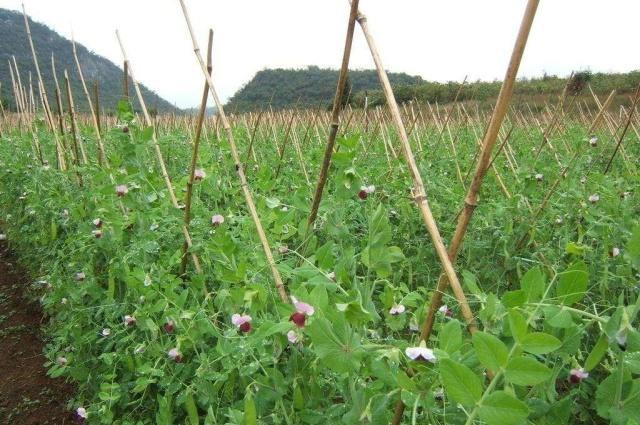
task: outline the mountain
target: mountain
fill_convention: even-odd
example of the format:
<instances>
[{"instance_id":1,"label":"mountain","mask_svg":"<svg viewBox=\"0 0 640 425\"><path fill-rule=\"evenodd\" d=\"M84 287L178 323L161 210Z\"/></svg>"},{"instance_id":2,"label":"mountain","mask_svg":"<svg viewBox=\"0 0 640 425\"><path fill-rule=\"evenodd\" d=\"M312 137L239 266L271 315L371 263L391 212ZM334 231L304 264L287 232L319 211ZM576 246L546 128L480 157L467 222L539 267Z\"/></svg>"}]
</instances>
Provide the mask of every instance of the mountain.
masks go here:
<instances>
[{"instance_id":1,"label":"mountain","mask_svg":"<svg viewBox=\"0 0 640 425\"><path fill-rule=\"evenodd\" d=\"M229 112L242 112L270 107L274 109L280 109L297 106L302 107L328 107L332 104L338 78L338 70L322 69L316 66L310 66L305 69L268 69L260 71L229 100L225 108ZM379 89L379 83L376 70L356 70L349 72L349 82L347 90L354 94ZM389 73L390 82L394 86L400 86L420 84L424 82L421 77L413 76L403 73Z\"/></svg>"},{"instance_id":2,"label":"mountain","mask_svg":"<svg viewBox=\"0 0 640 425\"><path fill-rule=\"evenodd\" d=\"M43 79L46 87L50 105L54 109L54 83L51 64L51 54L55 54L57 77L64 93L63 74L65 68L68 72L77 109L81 111L87 111L88 107L77 71L73 54L71 41L61 36L46 26L29 19L29 23ZM0 9L0 79L1 86L0 98L12 108L14 103L9 64L12 55L15 55L23 85L28 89L30 71L32 75L34 94L38 100L37 77L22 14L4 9ZM123 91L123 70L110 61L92 52L80 44L76 43L78 56L88 88L92 89L94 81L98 80L101 110L107 112L113 111ZM149 89L141 85L142 92L148 108L159 112L172 112L178 109ZM66 95L63 95L63 105L66 105ZM133 100L134 91L131 86L130 91ZM134 98L134 107L139 108Z\"/></svg>"}]
</instances>

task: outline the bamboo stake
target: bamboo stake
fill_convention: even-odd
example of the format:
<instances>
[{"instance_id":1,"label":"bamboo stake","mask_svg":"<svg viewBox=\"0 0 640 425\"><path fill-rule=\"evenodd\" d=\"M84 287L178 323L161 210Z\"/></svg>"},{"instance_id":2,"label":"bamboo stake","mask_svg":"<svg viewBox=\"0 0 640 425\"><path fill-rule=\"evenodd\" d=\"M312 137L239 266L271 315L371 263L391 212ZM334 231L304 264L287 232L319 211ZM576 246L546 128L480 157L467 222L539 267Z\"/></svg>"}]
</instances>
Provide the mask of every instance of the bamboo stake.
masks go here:
<instances>
[{"instance_id":1,"label":"bamboo stake","mask_svg":"<svg viewBox=\"0 0 640 425\"><path fill-rule=\"evenodd\" d=\"M631 107L628 113L624 128L619 138L614 151L603 173L603 174L607 174L610 169L615 156L620 148L623 140L627 132L632 120L637 105L640 100L640 85L638 85L635 94Z\"/></svg>"},{"instance_id":2,"label":"bamboo stake","mask_svg":"<svg viewBox=\"0 0 640 425\"><path fill-rule=\"evenodd\" d=\"M82 148L82 141L77 138L77 127L75 113L75 108L69 79L67 71L66 69L64 72L64 78L67 95L68 112L70 117L72 138L75 154L74 158L75 162L76 174L78 179L78 183L81 188L83 186L83 182L81 174L79 170L80 163L79 158L78 146L80 146L84 162L86 165L86 157Z\"/></svg>"},{"instance_id":3,"label":"bamboo stake","mask_svg":"<svg viewBox=\"0 0 640 425\"><path fill-rule=\"evenodd\" d=\"M478 195L491 158L492 151L512 97L515 81L519 67L538 6L540 0L529 0L527 4L503 83L488 127L484 137L482 153L476 167L476 171L464 202L465 206L464 212L460 215L453 238L446 257L448 264L452 269L452 262L455 261L474 211L478 204ZM420 339L427 341L433 328L435 313L441 305L444 292L450 282L454 291L461 291L460 283L452 281L449 273L443 273L439 280L437 289L434 293L421 330ZM396 406L393 424L399 424L402 418L403 410L401 397ZM453 278L457 279L454 273Z\"/></svg>"},{"instance_id":4,"label":"bamboo stake","mask_svg":"<svg viewBox=\"0 0 640 425\"><path fill-rule=\"evenodd\" d=\"M210 92L218 109L218 115L226 132L233 159L247 205L253 220L267 260L273 276L277 290L282 301L288 304L289 300L283 282L274 260L269 243L263 228L254 203L253 198L244 173L232 130L216 91L212 78L208 73L199 49L184 0L179 0L193 45L194 52L203 73L208 83Z\"/></svg>"},{"instance_id":5,"label":"bamboo stake","mask_svg":"<svg viewBox=\"0 0 640 425\"><path fill-rule=\"evenodd\" d=\"M139 102L142 110L146 125L153 128L152 136L152 140L159 165L171 202L175 208L180 209L170 178L166 169L165 162L158 142L153 123L147 109L138 83L135 78L133 70L129 61L118 31L116 29L116 36L118 40L125 63L127 63L128 73L132 82ZM199 260L196 254L192 253L191 257L193 261L196 271L199 275L202 271ZM186 242L191 248L192 244L191 237L187 228L182 225L182 232Z\"/></svg>"},{"instance_id":6,"label":"bamboo stake","mask_svg":"<svg viewBox=\"0 0 640 425\"><path fill-rule=\"evenodd\" d=\"M209 87L205 80L200 108L198 114L195 135L193 141L192 154L189 177L187 185L185 200L184 219L185 227L189 229L191 218L191 212L193 185L198 158L198 153L203 124L206 113ZM207 71L210 76L212 72L212 54L213 30L210 28L209 33L207 55ZM188 256L187 255L189 247L185 240L183 247L183 256L180 271L180 275L184 275L186 270Z\"/></svg>"},{"instance_id":7,"label":"bamboo stake","mask_svg":"<svg viewBox=\"0 0 640 425\"><path fill-rule=\"evenodd\" d=\"M378 76L394 123L399 136L406 162L414 184L413 191L413 196L441 263L450 281L464 317L471 332L476 331L475 319L447 252L428 202L423 182L411 148L389 80L373 38L369 30L366 17L358 11L357 21L362 29L378 72Z\"/></svg>"},{"instance_id":8,"label":"bamboo stake","mask_svg":"<svg viewBox=\"0 0 640 425\"><path fill-rule=\"evenodd\" d=\"M81 66L78 58L76 46L74 38L72 36L72 50L75 62L82 86L89 108L95 132L98 149L98 162L101 166L105 165L105 153L97 117L89 92L86 85Z\"/></svg>"}]
</instances>

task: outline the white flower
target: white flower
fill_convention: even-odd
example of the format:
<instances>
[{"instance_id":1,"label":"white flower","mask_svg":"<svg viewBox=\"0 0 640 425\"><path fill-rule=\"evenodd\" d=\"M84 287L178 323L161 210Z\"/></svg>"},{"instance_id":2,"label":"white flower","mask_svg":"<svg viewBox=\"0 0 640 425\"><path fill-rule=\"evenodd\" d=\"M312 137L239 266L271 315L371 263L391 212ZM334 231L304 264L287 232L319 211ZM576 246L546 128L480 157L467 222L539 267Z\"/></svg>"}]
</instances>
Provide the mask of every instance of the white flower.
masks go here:
<instances>
[{"instance_id":1,"label":"white flower","mask_svg":"<svg viewBox=\"0 0 640 425\"><path fill-rule=\"evenodd\" d=\"M620 255L621 251L618 247L613 247L610 252L610 256L612 257L616 257Z\"/></svg>"},{"instance_id":2,"label":"white flower","mask_svg":"<svg viewBox=\"0 0 640 425\"><path fill-rule=\"evenodd\" d=\"M225 221L223 216L219 214L215 214L217 215L213 215L211 219L211 224L215 226L220 225Z\"/></svg>"},{"instance_id":3,"label":"white flower","mask_svg":"<svg viewBox=\"0 0 640 425\"><path fill-rule=\"evenodd\" d=\"M101 332L102 336L106 337L110 335L111 334L111 330L108 328L104 328Z\"/></svg>"},{"instance_id":4,"label":"white flower","mask_svg":"<svg viewBox=\"0 0 640 425\"><path fill-rule=\"evenodd\" d=\"M75 280L78 281L83 281L86 277L85 273L83 272L77 272L75 275Z\"/></svg>"},{"instance_id":5,"label":"white flower","mask_svg":"<svg viewBox=\"0 0 640 425\"><path fill-rule=\"evenodd\" d=\"M117 185L116 188L116 192L117 196L121 197L125 196L128 192L128 187L125 185Z\"/></svg>"},{"instance_id":6,"label":"white flower","mask_svg":"<svg viewBox=\"0 0 640 425\"><path fill-rule=\"evenodd\" d=\"M297 334L294 330L291 330L287 332L287 338L290 343L294 344L298 342L299 340L299 338Z\"/></svg>"},{"instance_id":7,"label":"white flower","mask_svg":"<svg viewBox=\"0 0 640 425\"><path fill-rule=\"evenodd\" d=\"M400 304L395 304L390 308L389 313L391 315L398 315L404 313L406 309L404 305Z\"/></svg>"},{"instance_id":8,"label":"white flower","mask_svg":"<svg viewBox=\"0 0 640 425\"><path fill-rule=\"evenodd\" d=\"M134 316L129 315L125 315L123 319L124 322L126 326L133 326L136 324L136 320Z\"/></svg>"},{"instance_id":9,"label":"white flower","mask_svg":"<svg viewBox=\"0 0 640 425\"><path fill-rule=\"evenodd\" d=\"M167 353L168 357L173 360L179 363L182 361L182 355L178 349L179 348L171 348Z\"/></svg>"},{"instance_id":10,"label":"white flower","mask_svg":"<svg viewBox=\"0 0 640 425\"><path fill-rule=\"evenodd\" d=\"M555 223L557 224L561 224L563 223L563 219L559 217L555 219Z\"/></svg>"},{"instance_id":11,"label":"white flower","mask_svg":"<svg viewBox=\"0 0 640 425\"><path fill-rule=\"evenodd\" d=\"M405 352L406 356L412 360L419 361L427 361L432 363L436 363L436 357L433 351L425 346L423 346L424 342L422 342L420 346L416 347L410 347L406 348Z\"/></svg>"},{"instance_id":12,"label":"white flower","mask_svg":"<svg viewBox=\"0 0 640 425\"><path fill-rule=\"evenodd\" d=\"M67 357L60 356L58 358L57 356L56 362L58 365L63 366L67 365L68 361L66 358Z\"/></svg>"},{"instance_id":13,"label":"white flower","mask_svg":"<svg viewBox=\"0 0 640 425\"><path fill-rule=\"evenodd\" d=\"M98 228L102 226L102 220L99 218L97 218L92 221L92 222L96 228L97 226Z\"/></svg>"},{"instance_id":14,"label":"white flower","mask_svg":"<svg viewBox=\"0 0 640 425\"><path fill-rule=\"evenodd\" d=\"M281 209L282 212L286 212L288 211L288 207L287 206L283 206Z\"/></svg>"},{"instance_id":15,"label":"white flower","mask_svg":"<svg viewBox=\"0 0 640 425\"><path fill-rule=\"evenodd\" d=\"M205 177L206 179L206 173L204 170L200 169L196 169L194 172L194 180L197 181L202 181Z\"/></svg>"},{"instance_id":16,"label":"white flower","mask_svg":"<svg viewBox=\"0 0 640 425\"><path fill-rule=\"evenodd\" d=\"M535 179L540 182L541 180L542 182L544 178L543 174L539 173L538 173L536 174L535 175Z\"/></svg>"},{"instance_id":17,"label":"white flower","mask_svg":"<svg viewBox=\"0 0 640 425\"><path fill-rule=\"evenodd\" d=\"M77 416L83 419L87 419L88 418L88 414L85 408L83 407L78 407L76 410L76 412Z\"/></svg>"},{"instance_id":18,"label":"white flower","mask_svg":"<svg viewBox=\"0 0 640 425\"><path fill-rule=\"evenodd\" d=\"M2 233L0 233L0 241L5 241L7 239L6 234Z\"/></svg>"},{"instance_id":19,"label":"white flower","mask_svg":"<svg viewBox=\"0 0 640 425\"><path fill-rule=\"evenodd\" d=\"M140 354L144 353L146 349L144 345L140 345L134 349L134 354Z\"/></svg>"},{"instance_id":20,"label":"white flower","mask_svg":"<svg viewBox=\"0 0 640 425\"><path fill-rule=\"evenodd\" d=\"M328 279L333 280L335 280L336 276L335 272L331 271L333 272L331 272L326 275Z\"/></svg>"},{"instance_id":21,"label":"white flower","mask_svg":"<svg viewBox=\"0 0 640 425\"><path fill-rule=\"evenodd\" d=\"M144 283L143 283L146 288L152 284L152 280L149 274L145 274Z\"/></svg>"},{"instance_id":22,"label":"white flower","mask_svg":"<svg viewBox=\"0 0 640 425\"><path fill-rule=\"evenodd\" d=\"M592 136L589 140L589 144L593 147L597 146L598 142L598 138L596 136Z\"/></svg>"},{"instance_id":23,"label":"white flower","mask_svg":"<svg viewBox=\"0 0 640 425\"><path fill-rule=\"evenodd\" d=\"M453 312L446 306L448 305L443 305L437 310L441 313L446 316L451 317L453 316Z\"/></svg>"},{"instance_id":24,"label":"white flower","mask_svg":"<svg viewBox=\"0 0 640 425\"><path fill-rule=\"evenodd\" d=\"M588 197L589 202L594 203L598 202L600 198L598 194L593 194Z\"/></svg>"},{"instance_id":25,"label":"white flower","mask_svg":"<svg viewBox=\"0 0 640 425\"><path fill-rule=\"evenodd\" d=\"M66 305L68 301L67 298L62 298L61 300L61 304L65 305L65 303Z\"/></svg>"},{"instance_id":26,"label":"white flower","mask_svg":"<svg viewBox=\"0 0 640 425\"><path fill-rule=\"evenodd\" d=\"M278 248L278 252L281 254L285 254L289 252L289 249L287 245L283 245Z\"/></svg>"}]
</instances>

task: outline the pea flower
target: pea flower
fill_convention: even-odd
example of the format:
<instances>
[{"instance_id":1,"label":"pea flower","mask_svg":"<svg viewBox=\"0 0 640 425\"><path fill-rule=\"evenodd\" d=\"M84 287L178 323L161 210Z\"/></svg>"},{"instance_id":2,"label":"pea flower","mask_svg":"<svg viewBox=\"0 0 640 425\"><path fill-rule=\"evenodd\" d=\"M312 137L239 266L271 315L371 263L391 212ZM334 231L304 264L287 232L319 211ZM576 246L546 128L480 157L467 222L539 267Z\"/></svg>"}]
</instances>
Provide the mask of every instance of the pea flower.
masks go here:
<instances>
[{"instance_id":1,"label":"pea flower","mask_svg":"<svg viewBox=\"0 0 640 425\"><path fill-rule=\"evenodd\" d=\"M79 420L80 423L84 423L88 417L88 414L85 408L83 407L78 407L76 410L76 415Z\"/></svg>"},{"instance_id":2,"label":"pea flower","mask_svg":"<svg viewBox=\"0 0 640 425\"><path fill-rule=\"evenodd\" d=\"M117 185L116 188L116 192L117 196L121 197L125 196L128 192L128 187L125 185Z\"/></svg>"},{"instance_id":3,"label":"pea flower","mask_svg":"<svg viewBox=\"0 0 640 425\"><path fill-rule=\"evenodd\" d=\"M400 304L395 304L390 308L389 313L389 314L394 316L397 315L404 313L406 309L404 305Z\"/></svg>"},{"instance_id":4,"label":"pea flower","mask_svg":"<svg viewBox=\"0 0 640 425\"><path fill-rule=\"evenodd\" d=\"M136 318L130 315L125 315L123 319L126 326L135 326L136 322Z\"/></svg>"},{"instance_id":5,"label":"pea flower","mask_svg":"<svg viewBox=\"0 0 640 425\"><path fill-rule=\"evenodd\" d=\"M215 226L222 225L220 224L224 223L224 218L222 215L218 214L214 215L213 215L211 219L211 224Z\"/></svg>"},{"instance_id":6,"label":"pea flower","mask_svg":"<svg viewBox=\"0 0 640 425\"><path fill-rule=\"evenodd\" d=\"M97 228L101 228L103 223L101 219L99 218L97 218L92 221L93 225Z\"/></svg>"},{"instance_id":7,"label":"pea flower","mask_svg":"<svg viewBox=\"0 0 640 425\"><path fill-rule=\"evenodd\" d=\"M569 376L569 381L573 384L577 384L588 377L590 373L586 372L583 368L573 368L575 369L571 369Z\"/></svg>"},{"instance_id":8,"label":"pea flower","mask_svg":"<svg viewBox=\"0 0 640 425\"><path fill-rule=\"evenodd\" d=\"M598 194L593 194L589 196L588 200L593 204L594 204L599 201L600 198Z\"/></svg>"},{"instance_id":9,"label":"pea flower","mask_svg":"<svg viewBox=\"0 0 640 425\"><path fill-rule=\"evenodd\" d=\"M442 305L439 309L438 311L444 315L448 317L453 317L453 312L446 306L448 305Z\"/></svg>"},{"instance_id":10,"label":"pea flower","mask_svg":"<svg viewBox=\"0 0 640 425\"><path fill-rule=\"evenodd\" d=\"M315 311L314 307L307 303L299 301L293 296L291 298L293 303L296 310L290 317L290 321L292 321L296 326L301 328L305 326L306 318L313 315Z\"/></svg>"},{"instance_id":11,"label":"pea flower","mask_svg":"<svg viewBox=\"0 0 640 425\"><path fill-rule=\"evenodd\" d=\"M544 177L542 173L539 173L535 174L535 177L536 181L540 182L543 181Z\"/></svg>"},{"instance_id":12,"label":"pea flower","mask_svg":"<svg viewBox=\"0 0 640 425\"><path fill-rule=\"evenodd\" d=\"M206 173L204 170L200 169L196 169L194 172L194 180L197 181L202 181L205 177L206 179Z\"/></svg>"},{"instance_id":13,"label":"pea flower","mask_svg":"<svg viewBox=\"0 0 640 425\"><path fill-rule=\"evenodd\" d=\"M366 186L361 186L358 196L361 200L363 200L367 199L369 195L375 192L375 186L373 185L367 185L369 186L364 185Z\"/></svg>"},{"instance_id":14,"label":"pea flower","mask_svg":"<svg viewBox=\"0 0 640 425\"><path fill-rule=\"evenodd\" d=\"M335 281L336 275L334 271L333 271L329 273L325 276L329 279L333 281Z\"/></svg>"},{"instance_id":15,"label":"pea flower","mask_svg":"<svg viewBox=\"0 0 640 425\"><path fill-rule=\"evenodd\" d=\"M169 350L167 354L170 359L175 361L177 363L181 363L183 359L182 355L178 349L179 348L173 348Z\"/></svg>"},{"instance_id":16,"label":"pea flower","mask_svg":"<svg viewBox=\"0 0 640 425\"><path fill-rule=\"evenodd\" d=\"M296 332L293 330L291 330L287 332L287 338L289 342L293 344L297 343L300 339Z\"/></svg>"},{"instance_id":17,"label":"pea flower","mask_svg":"<svg viewBox=\"0 0 640 425\"><path fill-rule=\"evenodd\" d=\"M589 138L589 143L591 147L596 147L598 143L598 138L595 136L591 136L590 140Z\"/></svg>"},{"instance_id":18,"label":"pea flower","mask_svg":"<svg viewBox=\"0 0 640 425\"><path fill-rule=\"evenodd\" d=\"M86 276L84 272L77 272L75 275L75 280L77 281L81 281L85 280Z\"/></svg>"},{"instance_id":19,"label":"pea flower","mask_svg":"<svg viewBox=\"0 0 640 425\"><path fill-rule=\"evenodd\" d=\"M173 320L169 320L164 324L164 328L165 332L170 333L172 333L173 332L175 328L175 324Z\"/></svg>"},{"instance_id":20,"label":"pea flower","mask_svg":"<svg viewBox=\"0 0 640 425\"><path fill-rule=\"evenodd\" d=\"M233 314L231 318L232 323L242 332L247 333L251 331L251 323L252 319L251 316L247 315Z\"/></svg>"},{"instance_id":21,"label":"pea flower","mask_svg":"<svg viewBox=\"0 0 640 425\"><path fill-rule=\"evenodd\" d=\"M419 346L415 347L407 347L405 351L406 356L415 361L425 361L435 363L437 359L432 349L427 348L424 340L421 341Z\"/></svg>"},{"instance_id":22,"label":"pea flower","mask_svg":"<svg viewBox=\"0 0 640 425\"><path fill-rule=\"evenodd\" d=\"M289 252L289 249L287 245L283 245L278 248L278 252L281 254L285 254Z\"/></svg>"},{"instance_id":23,"label":"pea flower","mask_svg":"<svg viewBox=\"0 0 640 425\"><path fill-rule=\"evenodd\" d=\"M109 328L105 328L101 331L101 335L105 337L109 336L111 334L111 330Z\"/></svg>"},{"instance_id":24,"label":"pea flower","mask_svg":"<svg viewBox=\"0 0 640 425\"><path fill-rule=\"evenodd\" d=\"M0 233L0 241L5 241L7 239L6 234L2 233Z\"/></svg>"},{"instance_id":25,"label":"pea flower","mask_svg":"<svg viewBox=\"0 0 640 425\"><path fill-rule=\"evenodd\" d=\"M92 231L92 235L96 238L101 238L103 234L101 230L97 229Z\"/></svg>"},{"instance_id":26,"label":"pea flower","mask_svg":"<svg viewBox=\"0 0 640 425\"><path fill-rule=\"evenodd\" d=\"M67 358L62 356L58 356L60 357L57 357L56 362L59 366L66 366L68 362Z\"/></svg>"},{"instance_id":27,"label":"pea flower","mask_svg":"<svg viewBox=\"0 0 640 425\"><path fill-rule=\"evenodd\" d=\"M615 257L619 256L621 252L620 248L616 247L613 247L609 252L609 254L611 257Z\"/></svg>"}]
</instances>

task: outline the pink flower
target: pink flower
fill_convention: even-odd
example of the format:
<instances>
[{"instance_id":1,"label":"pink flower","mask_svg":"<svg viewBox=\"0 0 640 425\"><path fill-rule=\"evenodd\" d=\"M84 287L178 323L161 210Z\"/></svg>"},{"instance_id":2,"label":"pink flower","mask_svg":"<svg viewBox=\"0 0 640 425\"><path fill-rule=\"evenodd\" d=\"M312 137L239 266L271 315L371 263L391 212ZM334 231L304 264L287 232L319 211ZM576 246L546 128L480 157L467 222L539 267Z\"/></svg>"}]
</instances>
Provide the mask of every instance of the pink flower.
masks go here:
<instances>
[{"instance_id":1,"label":"pink flower","mask_svg":"<svg viewBox=\"0 0 640 425\"><path fill-rule=\"evenodd\" d=\"M296 326L301 328L305 326L307 316L312 316L315 312L314 307L307 303L298 301L295 297L291 297L293 303L296 310L291 316L289 320L293 322Z\"/></svg>"},{"instance_id":2,"label":"pink flower","mask_svg":"<svg viewBox=\"0 0 640 425\"><path fill-rule=\"evenodd\" d=\"M179 348L173 348L169 350L167 354L170 359L175 361L177 363L181 363L183 359L182 355L178 349Z\"/></svg>"},{"instance_id":3,"label":"pink flower","mask_svg":"<svg viewBox=\"0 0 640 425\"><path fill-rule=\"evenodd\" d=\"M419 361L427 361L433 363L435 363L437 359L433 351L425 346L424 341L422 341L420 346L414 347L410 347L406 348L405 352L406 356L412 360Z\"/></svg>"},{"instance_id":4,"label":"pink flower","mask_svg":"<svg viewBox=\"0 0 640 425\"><path fill-rule=\"evenodd\" d=\"M126 326L134 326L136 325L136 321L135 317L129 315L125 315L123 319Z\"/></svg>"},{"instance_id":5,"label":"pink flower","mask_svg":"<svg viewBox=\"0 0 640 425\"><path fill-rule=\"evenodd\" d=\"M569 376L569 381L573 384L577 384L588 377L589 373L583 370L585 369L581 368L573 368L575 369L571 369Z\"/></svg>"},{"instance_id":6,"label":"pink flower","mask_svg":"<svg viewBox=\"0 0 640 425\"><path fill-rule=\"evenodd\" d=\"M175 328L175 323L171 320L169 320L165 323L164 328L165 332L170 333L172 333L173 332Z\"/></svg>"},{"instance_id":7,"label":"pink flower","mask_svg":"<svg viewBox=\"0 0 640 425\"><path fill-rule=\"evenodd\" d=\"M250 332L251 328L251 323L252 319L251 316L247 315L233 314L231 318L232 323L238 328L241 332L246 333Z\"/></svg>"},{"instance_id":8,"label":"pink flower","mask_svg":"<svg viewBox=\"0 0 640 425\"><path fill-rule=\"evenodd\" d=\"M101 228L103 223L101 219L99 218L97 218L92 221L93 225L97 228Z\"/></svg>"},{"instance_id":9,"label":"pink flower","mask_svg":"<svg viewBox=\"0 0 640 425\"><path fill-rule=\"evenodd\" d=\"M279 247L278 250L280 254L285 254L289 252L289 249L287 245L283 245Z\"/></svg>"},{"instance_id":10,"label":"pink flower","mask_svg":"<svg viewBox=\"0 0 640 425\"><path fill-rule=\"evenodd\" d=\"M394 304L389 311L389 314L392 315L398 315L404 313L406 309L404 305L400 304Z\"/></svg>"},{"instance_id":11,"label":"pink flower","mask_svg":"<svg viewBox=\"0 0 640 425\"><path fill-rule=\"evenodd\" d=\"M218 214L214 215L213 215L211 219L211 224L215 226L222 225L220 224L224 223L224 218L222 215Z\"/></svg>"},{"instance_id":12,"label":"pink flower","mask_svg":"<svg viewBox=\"0 0 640 425\"><path fill-rule=\"evenodd\" d=\"M297 343L300 339L296 332L293 330L291 330L287 332L287 338L289 342L293 344Z\"/></svg>"},{"instance_id":13,"label":"pink flower","mask_svg":"<svg viewBox=\"0 0 640 425\"><path fill-rule=\"evenodd\" d=\"M196 169L194 172L194 180L197 181L202 181L205 177L206 179L206 173L204 170L200 169Z\"/></svg>"},{"instance_id":14,"label":"pink flower","mask_svg":"<svg viewBox=\"0 0 640 425\"><path fill-rule=\"evenodd\" d=\"M367 185L369 186L364 185L366 186L361 186L360 190L358 194L358 197L363 200L367 199L367 197L371 194L375 192L375 186L373 185Z\"/></svg>"},{"instance_id":15,"label":"pink flower","mask_svg":"<svg viewBox=\"0 0 640 425\"><path fill-rule=\"evenodd\" d=\"M128 187L125 185L117 185L116 188L116 192L117 196L121 197L125 196L128 192Z\"/></svg>"}]
</instances>

